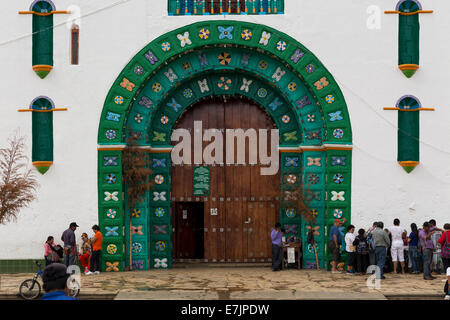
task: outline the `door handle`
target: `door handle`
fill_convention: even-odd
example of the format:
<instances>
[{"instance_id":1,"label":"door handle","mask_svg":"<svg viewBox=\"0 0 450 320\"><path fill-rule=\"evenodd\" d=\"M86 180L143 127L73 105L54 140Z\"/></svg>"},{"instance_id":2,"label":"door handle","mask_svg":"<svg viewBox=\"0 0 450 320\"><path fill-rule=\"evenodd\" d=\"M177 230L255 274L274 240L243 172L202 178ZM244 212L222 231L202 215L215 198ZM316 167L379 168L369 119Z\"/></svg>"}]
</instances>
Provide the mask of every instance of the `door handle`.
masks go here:
<instances>
[{"instance_id":1,"label":"door handle","mask_svg":"<svg viewBox=\"0 0 450 320\"><path fill-rule=\"evenodd\" d=\"M251 218L247 218L249 219L243 223L248 224L251 222Z\"/></svg>"}]
</instances>

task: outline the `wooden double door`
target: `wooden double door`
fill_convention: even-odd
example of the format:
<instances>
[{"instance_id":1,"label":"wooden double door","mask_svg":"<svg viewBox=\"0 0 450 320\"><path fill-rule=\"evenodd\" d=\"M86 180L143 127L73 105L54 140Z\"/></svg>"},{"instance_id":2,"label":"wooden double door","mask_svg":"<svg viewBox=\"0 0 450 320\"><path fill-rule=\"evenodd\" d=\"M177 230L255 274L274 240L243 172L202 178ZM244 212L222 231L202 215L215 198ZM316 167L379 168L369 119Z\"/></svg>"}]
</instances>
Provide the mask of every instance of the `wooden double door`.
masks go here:
<instances>
[{"instance_id":1,"label":"wooden double door","mask_svg":"<svg viewBox=\"0 0 450 320\"><path fill-rule=\"evenodd\" d=\"M274 225L279 219L279 201L280 177L279 173L269 176L261 175L261 164L249 165L248 160L249 145L246 141L246 164L221 164L209 165L210 175L210 191L208 196L193 196L193 165L176 165L171 167L172 184L173 242L175 259L199 259L210 262L271 262L271 246L270 233ZM234 99L225 100L216 98L199 103L188 110L177 123L176 128L188 129L193 133L194 121L202 121L202 129L223 129L223 140L225 145L225 129L259 129L273 129L274 125L269 115L258 106L246 100ZM203 242L203 250L194 249L201 244L200 238ZM268 150L270 150L270 134L267 135ZM223 155L226 160L226 146L224 145ZM196 225L192 228L185 228L186 224ZM204 149L210 142L203 142ZM190 149L194 150L194 138ZM237 152L235 143L235 158ZM201 220L197 215L202 215Z\"/></svg>"}]
</instances>

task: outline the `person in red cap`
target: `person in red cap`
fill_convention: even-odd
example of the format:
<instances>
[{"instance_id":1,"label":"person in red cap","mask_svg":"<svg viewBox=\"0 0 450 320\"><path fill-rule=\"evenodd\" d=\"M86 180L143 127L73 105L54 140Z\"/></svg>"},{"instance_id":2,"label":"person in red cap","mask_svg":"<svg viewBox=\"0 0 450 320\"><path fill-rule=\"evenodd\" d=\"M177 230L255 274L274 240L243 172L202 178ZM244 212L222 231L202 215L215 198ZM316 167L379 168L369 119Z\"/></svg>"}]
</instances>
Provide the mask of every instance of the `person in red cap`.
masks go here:
<instances>
[{"instance_id":1,"label":"person in red cap","mask_svg":"<svg viewBox=\"0 0 450 320\"><path fill-rule=\"evenodd\" d=\"M336 269L338 264L341 257L340 250L341 252L340 248L342 241L342 236L340 230L339 232L339 227L344 223L339 219L335 219L333 226L330 228L329 241L329 247L332 253L332 263L331 261L332 267L332 273L339 273L341 272Z\"/></svg>"}]
</instances>

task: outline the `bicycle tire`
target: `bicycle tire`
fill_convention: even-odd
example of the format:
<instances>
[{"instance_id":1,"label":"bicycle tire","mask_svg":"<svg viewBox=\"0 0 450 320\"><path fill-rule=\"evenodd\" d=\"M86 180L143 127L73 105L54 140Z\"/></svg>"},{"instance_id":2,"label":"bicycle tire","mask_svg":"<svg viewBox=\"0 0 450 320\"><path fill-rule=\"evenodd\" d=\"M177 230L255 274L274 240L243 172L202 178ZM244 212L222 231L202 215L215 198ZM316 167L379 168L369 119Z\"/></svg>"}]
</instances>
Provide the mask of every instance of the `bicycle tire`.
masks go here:
<instances>
[{"instance_id":1,"label":"bicycle tire","mask_svg":"<svg viewBox=\"0 0 450 320\"><path fill-rule=\"evenodd\" d=\"M73 297L74 297L74 298L78 296L80 291L80 287L81 287L77 280L73 279L72 278L72 282L75 282L76 284L76 288L72 289L68 289L68 296Z\"/></svg>"},{"instance_id":2,"label":"bicycle tire","mask_svg":"<svg viewBox=\"0 0 450 320\"><path fill-rule=\"evenodd\" d=\"M24 281L20 285L19 289L19 293L22 298L26 300L32 300L36 299L40 296L41 292L41 286L39 282L39 281L32 279L28 279ZM32 294L29 293L32 292Z\"/></svg>"}]
</instances>

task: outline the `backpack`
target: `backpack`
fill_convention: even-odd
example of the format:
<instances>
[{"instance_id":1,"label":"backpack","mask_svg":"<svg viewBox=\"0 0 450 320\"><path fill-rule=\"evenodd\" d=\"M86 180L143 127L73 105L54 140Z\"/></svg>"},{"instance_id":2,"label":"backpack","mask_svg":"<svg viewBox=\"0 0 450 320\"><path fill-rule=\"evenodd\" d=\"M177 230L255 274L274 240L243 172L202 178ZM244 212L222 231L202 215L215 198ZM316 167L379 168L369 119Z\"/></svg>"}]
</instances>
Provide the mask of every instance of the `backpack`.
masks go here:
<instances>
[{"instance_id":1,"label":"backpack","mask_svg":"<svg viewBox=\"0 0 450 320\"><path fill-rule=\"evenodd\" d=\"M441 250L441 256L446 259L450 259L450 245L448 237L448 231L446 231L446 240L444 244L442 245Z\"/></svg>"}]
</instances>

